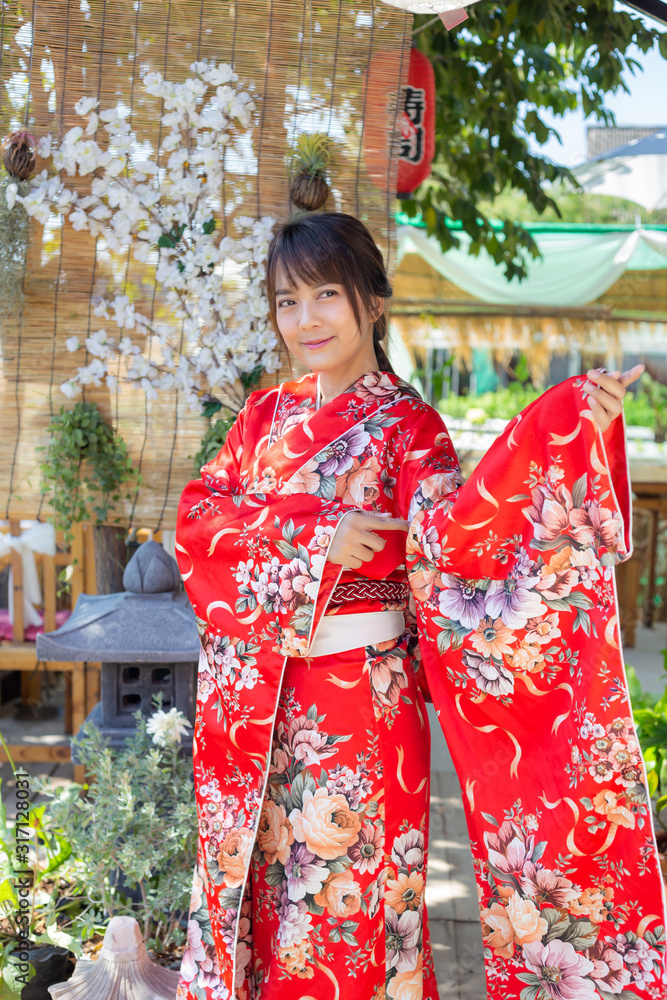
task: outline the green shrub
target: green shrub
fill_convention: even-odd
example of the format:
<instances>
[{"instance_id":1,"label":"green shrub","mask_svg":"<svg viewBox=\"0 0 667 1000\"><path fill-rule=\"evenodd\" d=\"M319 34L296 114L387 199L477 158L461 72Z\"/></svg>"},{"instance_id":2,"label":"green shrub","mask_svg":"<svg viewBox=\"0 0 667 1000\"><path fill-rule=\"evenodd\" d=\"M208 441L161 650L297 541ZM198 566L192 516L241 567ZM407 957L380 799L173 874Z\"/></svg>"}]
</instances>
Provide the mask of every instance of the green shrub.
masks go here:
<instances>
[{"instance_id":1,"label":"green shrub","mask_svg":"<svg viewBox=\"0 0 667 1000\"><path fill-rule=\"evenodd\" d=\"M147 728L150 719L135 711L136 727L120 749L111 748L102 732L91 722L84 723L77 737L77 753L92 781L89 785L52 786L49 779L33 779L39 791L47 796L46 823L65 837L76 857L80 887L88 906L73 922L72 928L84 941L103 928L112 915L133 914L142 926L145 945L159 955L184 942L185 934L178 921L188 913L196 855L198 825L191 758L180 754L176 744L160 746ZM139 889L142 901L133 903L118 887L121 879L130 890ZM153 699L158 706L162 699L161 693Z\"/></svg>"},{"instance_id":2,"label":"green shrub","mask_svg":"<svg viewBox=\"0 0 667 1000\"><path fill-rule=\"evenodd\" d=\"M649 793L654 802L654 812L663 829L667 829L667 823L662 819L662 814L667 806L667 686L660 697L644 691L634 669L628 665L627 671L633 714L637 727L637 733L647 770ZM663 650L665 672L667 675L667 650Z\"/></svg>"},{"instance_id":3,"label":"green shrub","mask_svg":"<svg viewBox=\"0 0 667 1000\"><path fill-rule=\"evenodd\" d=\"M484 411L488 419L495 418L510 420L541 395L546 390L538 389L515 382L504 388L480 394L470 394L463 396L449 396L440 400L437 407L444 415L464 420L471 409ZM642 386L637 393L628 392L624 401L625 418L627 426L644 426L659 431L657 413L667 414L667 387L659 386L665 393L665 403L661 411L656 403L652 403ZM657 395L656 389L652 392Z\"/></svg>"}]
</instances>

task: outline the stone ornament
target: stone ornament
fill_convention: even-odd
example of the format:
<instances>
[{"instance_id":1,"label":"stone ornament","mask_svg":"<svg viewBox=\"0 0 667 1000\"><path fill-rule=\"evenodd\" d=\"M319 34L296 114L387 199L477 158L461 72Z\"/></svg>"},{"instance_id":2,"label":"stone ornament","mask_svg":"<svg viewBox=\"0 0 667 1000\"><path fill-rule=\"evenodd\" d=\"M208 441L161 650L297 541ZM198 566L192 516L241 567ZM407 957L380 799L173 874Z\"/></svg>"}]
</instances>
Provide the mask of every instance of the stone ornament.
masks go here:
<instances>
[{"instance_id":1,"label":"stone ornament","mask_svg":"<svg viewBox=\"0 0 667 1000\"><path fill-rule=\"evenodd\" d=\"M149 594L170 592L180 589L181 581L180 573L175 559L166 552L162 545L150 540L141 544L125 568L123 576L123 585L128 592Z\"/></svg>"},{"instance_id":2,"label":"stone ornament","mask_svg":"<svg viewBox=\"0 0 667 1000\"><path fill-rule=\"evenodd\" d=\"M178 986L179 972L162 967L149 958L137 920L130 916L116 916L111 918L105 932L103 945L96 961L78 961L74 973L68 981L49 986L48 991L55 1000L174 1000Z\"/></svg>"},{"instance_id":3,"label":"stone ornament","mask_svg":"<svg viewBox=\"0 0 667 1000\"><path fill-rule=\"evenodd\" d=\"M201 649L196 622L190 604L182 588L177 562L155 541L147 541L140 545L125 568L123 578L124 592L101 595L81 594L73 613L58 629L49 633L37 633L36 655L45 661L63 661L117 663L137 662L196 663Z\"/></svg>"}]
</instances>

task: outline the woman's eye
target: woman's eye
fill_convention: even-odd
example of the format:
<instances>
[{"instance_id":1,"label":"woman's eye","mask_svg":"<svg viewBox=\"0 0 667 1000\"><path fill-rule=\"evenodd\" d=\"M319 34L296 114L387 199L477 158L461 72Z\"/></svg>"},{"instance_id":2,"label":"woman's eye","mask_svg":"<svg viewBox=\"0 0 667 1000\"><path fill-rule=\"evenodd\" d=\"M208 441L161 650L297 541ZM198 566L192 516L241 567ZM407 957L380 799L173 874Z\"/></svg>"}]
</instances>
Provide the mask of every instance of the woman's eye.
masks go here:
<instances>
[{"instance_id":1,"label":"woman's eye","mask_svg":"<svg viewBox=\"0 0 667 1000\"><path fill-rule=\"evenodd\" d=\"M327 295L329 294L334 295L338 294L335 290L329 289L331 290L323 290L325 291L321 294Z\"/></svg>"},{"instance_id":2,"label":"woman's eye","mask_svg":"<svg viewBox=\"0 0 667 1000\"><path fill-rule=\"evenodd\" d=\"M293 302L293 300L283 300L279 302L278 305L280 307L284 305L289 304Z\"/></svg>"}]
</instances>

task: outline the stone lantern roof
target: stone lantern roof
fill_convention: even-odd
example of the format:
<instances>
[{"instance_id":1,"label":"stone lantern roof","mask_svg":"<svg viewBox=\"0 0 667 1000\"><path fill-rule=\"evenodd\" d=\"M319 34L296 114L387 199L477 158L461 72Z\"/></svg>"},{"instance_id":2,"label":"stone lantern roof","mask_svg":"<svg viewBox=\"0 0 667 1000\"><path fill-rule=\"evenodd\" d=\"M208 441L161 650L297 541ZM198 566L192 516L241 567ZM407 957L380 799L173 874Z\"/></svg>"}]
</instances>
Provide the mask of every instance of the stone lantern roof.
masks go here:
<instances>
[{"instance_id":1,"label":"stone lantern roof","mask_svg":"<svg viewBox=\"0 0 667 1000\"><path fill-rule=\"evenodd\" d=\"M193 610L182 588L177 563L157 542L147 541L139 547L125 568L123 578L124 592L105 595L80 595L73 613L63 625L53 632L37 635L36 655L42 661L134 662L176 663L198 661L200 642Z\"/></svg>"}]
</instances>

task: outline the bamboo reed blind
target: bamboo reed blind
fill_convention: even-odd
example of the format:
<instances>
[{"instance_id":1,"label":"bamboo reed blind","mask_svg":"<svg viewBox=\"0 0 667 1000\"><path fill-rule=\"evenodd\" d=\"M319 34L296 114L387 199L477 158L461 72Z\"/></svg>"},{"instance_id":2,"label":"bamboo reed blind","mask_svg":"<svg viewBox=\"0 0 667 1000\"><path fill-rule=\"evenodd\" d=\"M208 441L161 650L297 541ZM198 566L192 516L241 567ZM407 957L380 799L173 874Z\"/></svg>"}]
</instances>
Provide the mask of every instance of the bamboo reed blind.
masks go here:
<instances>
[{"instance_id":1,"label":"bamboo reed blind","mask_svg":"<svg viewBox=\"0 0 667 1000\"><path fill-rule=\"evenodd\" d=\"M290 208L285 156L299 131L328 131L334 142L333 189L325 208L354 213L369 226L383 252L391 275L396 257L393 217L397 163L396 116L400 87L407 80L412 16L374 0L335 0L326 4L297 0L58 0L31 0L23 7L0 1L0 109L3 133L26 126L37 137L51 133L56 138L81 121L72 108L83 95L100 98L100 110L122 101L130 107L131 127L158 146L161 108L139 86L144 72L157 69L170 81L187 78L191 61L203 57L232 63L244 88L254 87L260 113L252 134L253 170L241 174L227 167L222 190L223 206L234 198L236 213L287 218ZM128 256L122 259L100 253L92 236L55 222L44 228L33 220L25 273L23 309L2 322L0 369L0 517L47 517L50 510L40 494L39 447L48 444L47 428L52 416L69 403L58 388L80 362L64 348L69 335L83 339L102 324L92 313L93 297L124 290L141 310L165 320L158 287L145 285L143 267ZM148 402L142 390L120 382L118 391L86 387L84 399L95 402L124 438L144 483L124 511L129 522L153 528L173 528L177 503L184 484L193 474L193 460L208 423L200 416L191 414L177 391ZM369 141L375 158L386 158L386 184L376 185L367 172ZM366 123L371 115L383 119L383 141L371 137ZM385 70L380 79L365 70L378 56ZM222 215L220 230L224 233L230 216Z\"/></svg>"}]
</instances>

